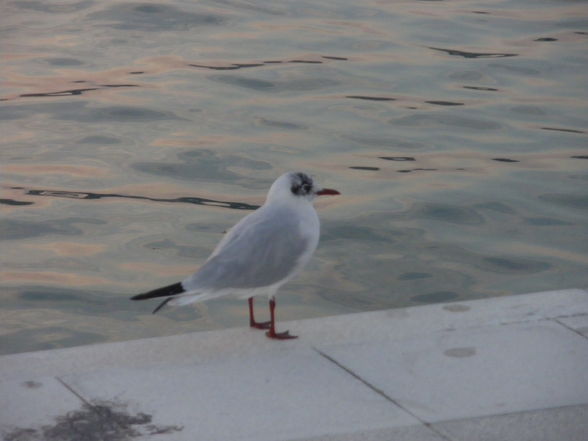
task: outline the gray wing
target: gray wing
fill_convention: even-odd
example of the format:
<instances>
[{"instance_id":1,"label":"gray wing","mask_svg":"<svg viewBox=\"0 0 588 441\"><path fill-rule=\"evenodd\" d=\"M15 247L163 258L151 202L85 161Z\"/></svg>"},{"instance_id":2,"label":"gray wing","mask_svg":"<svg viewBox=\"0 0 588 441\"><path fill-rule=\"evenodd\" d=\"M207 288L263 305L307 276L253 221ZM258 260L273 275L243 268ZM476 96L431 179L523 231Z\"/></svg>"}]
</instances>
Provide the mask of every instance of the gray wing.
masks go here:
<instances>
[{"instance_id":1,"label":"gray wing","mask_svg":"<svg viewBox=\"0 0 588 441\"><path fill-rule=\"evenodd\" d=\"M296 215L288 211L271 210L271 212L259 210L246 217L231 230L208 261L202 266L198 272L184 282L187 289L210 289L217 290L230 288L237 289L249 289L272 285L291 275L299 266L301 258L312 244L312 238L301 235Z\"/></svg>"}]
</instances>

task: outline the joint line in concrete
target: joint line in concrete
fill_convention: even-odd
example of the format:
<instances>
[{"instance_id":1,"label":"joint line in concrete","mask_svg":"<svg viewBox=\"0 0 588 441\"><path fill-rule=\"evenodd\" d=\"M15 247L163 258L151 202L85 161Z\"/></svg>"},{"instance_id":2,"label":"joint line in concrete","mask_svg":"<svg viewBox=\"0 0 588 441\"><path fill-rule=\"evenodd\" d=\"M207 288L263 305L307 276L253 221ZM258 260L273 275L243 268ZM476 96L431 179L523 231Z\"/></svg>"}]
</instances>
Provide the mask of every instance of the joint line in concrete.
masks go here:
<instances>
[{"instance_id":1,"label":"joint line in concrete","mask_svg":"<svg viewBox=\"0 0 588 441\"><path fill-rule=\"evenodd\" d=\"M335 365L359 381L379 395L416 419L423 425L440 437L446 441L452 441L440 432L430 423L422 419L417 415L402 405L396 400L388 395L383 391L364 379L356 373L333 358L315 347L313 348L316 352L327 360Z\"/></svg>"},{"instance_id":2,"label":"joint line in concrete","mask_svg":"<svg viewBox=\"0 0 588 441\"><path fill-rule=\"evenodd\" d=\"M95 407L81 395L59 377L56 376L55 379L60 383L70 392L83 402L83 403L87 405L91 408L93 409Z\"/></svg>"},{"instance_id":3,"label":"joint line in concrete","mask_svg":"<svg viewBox=\"0 0 588 441\"><path fill-rule=\"evenodd\" d=\"M582 337L586 339L588 339L586 336L577 330L569 326L563 322L558 319L560 318L556 318L552 320L557 323L567 329Z\"/></svg>"}]
</instances>

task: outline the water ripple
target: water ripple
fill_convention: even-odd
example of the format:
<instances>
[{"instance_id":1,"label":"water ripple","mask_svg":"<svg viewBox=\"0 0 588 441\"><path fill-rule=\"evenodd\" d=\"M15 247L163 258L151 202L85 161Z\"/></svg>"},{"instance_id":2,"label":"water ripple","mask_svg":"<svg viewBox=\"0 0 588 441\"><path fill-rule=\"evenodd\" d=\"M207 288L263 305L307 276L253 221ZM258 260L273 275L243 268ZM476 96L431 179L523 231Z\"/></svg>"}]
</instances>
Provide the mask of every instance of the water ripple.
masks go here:
<instances>
[{"instance_id":1,"label":"water ripple","mask_svg":"<svg viewBox=\"0 0 588 441\"><path fill-rule=\"evenodd\" d=\"M157 202L193 204L197 205L210 206L240 210L256 210L259 206L241 202L216 200L191 196L187 197L169 198L161 198L135 195L108 193L102 193L74 191L39 189L28 189L21 187L10 187L13 189L24 190L26 195L36 196L88 200L94 200L110 198L121 198L128 199L145 200ZM29 202L25 203L23 202L17 205L31 204Z\"/></svg>"},{"instance_id":2,"label":"water ripple","mask_svg":"<svg viewBox=\"0 0 588 441\"><path fill-rule=\"evenodd\" d=\"M196 13L187 11L171 5L146 3L121 3L99 11L95 12L88 15L87 20L98 21L104 20L107 24L102 25L121 30L148 31L189 31L196 27L207 25L222 25L226 20L222 16L209 13Z\"/></svg>"},{"instance_id":3,"label":"water ripple","mask_svg":"<svg viewBox=\"0 0 588 441\"><path fill-rule=\"evenodd\" d=\"M477 52L471 52L453 49L438 48L434 47L429 47L429 49L444 52L452 56L457 56L465 58L469 58L473 59L478 58L497 58L514 57L519 55L515 53L499 53Z\"/></svg>"},{"instance_id":4,"label":"water ripple","mask_svg":"<svg viewBox=\"0 0 588 441\"><path fill-rule=\"evenodd\" d=\"M34 93L20 94L19 97L52 97L65 96L82 95L84 92L98 90L102 88L118 88L139 87L138 85L132 84L105 84L98 87L73 89L53 92L39 93Z\"/></svg>"}]
</instances>

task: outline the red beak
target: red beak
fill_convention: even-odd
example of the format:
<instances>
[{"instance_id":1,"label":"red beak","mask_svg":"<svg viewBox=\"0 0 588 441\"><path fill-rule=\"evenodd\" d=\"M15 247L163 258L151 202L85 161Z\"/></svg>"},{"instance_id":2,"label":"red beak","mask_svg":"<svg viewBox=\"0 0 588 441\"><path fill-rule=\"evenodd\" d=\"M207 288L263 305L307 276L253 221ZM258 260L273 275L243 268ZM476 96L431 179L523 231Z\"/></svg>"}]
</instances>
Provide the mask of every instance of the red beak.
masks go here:
<instances>
[{"instance_id":1,"label":"red beak","mask_svg":"<svg viewBox=\"0 0 588 441\"><path fill-rule=\"evenodd\" d=\"M320 195L318 196L325 195L340 195L340 192L336 190L327 188L325 188L318 191L317 190L316 195Z\"/></svg>"}]
</instances>

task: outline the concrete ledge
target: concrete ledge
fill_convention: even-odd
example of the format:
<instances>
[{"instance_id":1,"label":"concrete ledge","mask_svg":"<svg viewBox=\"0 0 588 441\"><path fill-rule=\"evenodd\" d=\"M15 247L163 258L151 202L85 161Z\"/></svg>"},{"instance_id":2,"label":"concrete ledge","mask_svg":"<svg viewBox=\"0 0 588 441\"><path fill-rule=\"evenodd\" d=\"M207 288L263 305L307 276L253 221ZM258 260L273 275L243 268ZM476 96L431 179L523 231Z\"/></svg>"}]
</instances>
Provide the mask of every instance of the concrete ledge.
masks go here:
<instances>
[{"instance_id":1,"label":"concrete ledge","mask_svg":"<svg viewBox=\"0 0 588 441\"><path fill-rule=\"evenodd\" d=\"M288 328L301 337L296 341L277 342L266 339L258 330L234 329L3 356L0 360L0 433L12 441L64 441L81 439L79 433L68 434L76 424L94 432L108 428L102 439L179 440L299 440L332 441L389 439L402 440L495 440L588 439L588 293L583 290L565 290L455 303L450 303L282 323L279 328Z\"/></svg>"}]
</instances>

